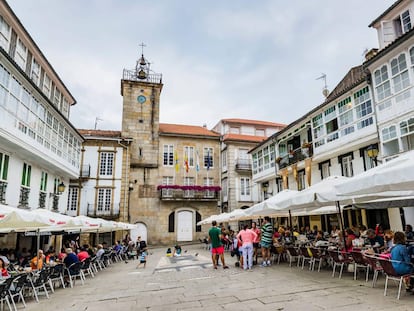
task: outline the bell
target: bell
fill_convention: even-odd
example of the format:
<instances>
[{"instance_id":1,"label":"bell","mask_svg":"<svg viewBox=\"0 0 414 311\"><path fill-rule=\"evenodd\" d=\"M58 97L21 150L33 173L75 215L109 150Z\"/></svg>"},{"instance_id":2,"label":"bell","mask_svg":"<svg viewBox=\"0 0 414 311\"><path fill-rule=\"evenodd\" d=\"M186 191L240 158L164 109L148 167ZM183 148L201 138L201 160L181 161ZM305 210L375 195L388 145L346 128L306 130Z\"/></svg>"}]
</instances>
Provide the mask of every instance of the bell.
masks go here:
<instances>
[{"instance_id":1,"label":"bell","mask_svg":"<svg viewBox=\"0 0 414 311\"><path fill-rule=\"evenodd\" d=\"M142 66L146 66L146 62L144 56L143 58L143 54L140 59L139 65L140 64Z\"/></svg>"},{"instance_id":2,"label":"bell","mask_svg":"<svg viewBox=\"0 0 414 311\"><path fill-rule=\"evenodd\" d=\"M144 70L142 68L138 73L138 79L139 79L143 80L147 78L147 76Z\"/></svg>"}]
</instances>

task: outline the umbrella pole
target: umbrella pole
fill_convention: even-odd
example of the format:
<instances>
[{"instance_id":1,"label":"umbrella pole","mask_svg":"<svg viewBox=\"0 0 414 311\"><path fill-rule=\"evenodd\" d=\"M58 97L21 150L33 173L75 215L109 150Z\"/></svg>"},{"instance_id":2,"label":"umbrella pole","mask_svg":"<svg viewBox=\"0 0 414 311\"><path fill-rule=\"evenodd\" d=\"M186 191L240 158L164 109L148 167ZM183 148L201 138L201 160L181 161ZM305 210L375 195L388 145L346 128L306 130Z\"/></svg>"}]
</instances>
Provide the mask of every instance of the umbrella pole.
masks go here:
<instances>
[{"instance_id":1,"label":"umbrella pole","mask_svg":"<svg viewBox=\"0 0 414 311\"><path fill-rule=\"evenodd\" d=\"M40 243L40 230L38 227L36 234L37 232L37 246L36 250L37 264L37 268L39 271L40 261L39 255Z\"/></svg>"},{"instance_id":2,"label":"umbrella pole","mask_svg":"<svg viewBox=\"0 0 414 311\"><path fill-rule=\"evenodd\" d=\"M292 218L291 211L289 208L289 221L290 229L291 231L293 227L292 226Z\"/></svg>"},{"instance_id":3,"label":"umbrella pole","mask_svg":"<svg viewBox=\"0 0 414 311\"><path fill-rule=\"evenodd\" d=\"M346 243L345 230L344 226L343 217L341 210L339 201L336 201L336 205L338 210L338 216L340 221L340 225L342 230L343 239L344 243L344 248L346 252Z\"/></svg>"}]
</instances>

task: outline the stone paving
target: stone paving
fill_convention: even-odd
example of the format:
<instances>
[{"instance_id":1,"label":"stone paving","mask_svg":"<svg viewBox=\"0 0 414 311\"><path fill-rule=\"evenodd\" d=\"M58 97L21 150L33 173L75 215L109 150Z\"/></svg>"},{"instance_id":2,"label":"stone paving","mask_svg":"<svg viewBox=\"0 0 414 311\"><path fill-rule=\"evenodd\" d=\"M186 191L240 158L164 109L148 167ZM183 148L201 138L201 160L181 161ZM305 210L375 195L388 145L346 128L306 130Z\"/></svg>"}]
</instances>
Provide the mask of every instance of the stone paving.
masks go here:
<instances>
[{"instance_id":1,"label":"stone paving","mask_svg":"<svg viewBox=\"0 0 414 311\"><path fill-rule=\"evenodd\" d=\"M371 282L366 283L362 272L358 280L353 280L353 274L345 273L341 279L331 277L332 269L323 269L319 272L290 266L285 262L267 267L254 266L252 271L244 271L234 266L235 259L226 254L226 262L231 268L227 270L212 268L209 252L199 245L183 246L183 257L169 258L165 256L165 248L151 249L146 268L136 268L138 261L119 262L98 273L94 279L88 277L84 285L77 281L74 288L58 289L47 300L43 295L38 303L29 298L26 310L31 311L60 310L92 311L103 310L169 310L299 310L334 310L338 311L353 310L399 311L414 310L414 296L403 292L399 301L396 299L397 287L391 280L387 297L383 297L384 277L380 276L376 287L371 289ZM23 310L20 303L19 308Z\"/></svg>"}]
</instances>

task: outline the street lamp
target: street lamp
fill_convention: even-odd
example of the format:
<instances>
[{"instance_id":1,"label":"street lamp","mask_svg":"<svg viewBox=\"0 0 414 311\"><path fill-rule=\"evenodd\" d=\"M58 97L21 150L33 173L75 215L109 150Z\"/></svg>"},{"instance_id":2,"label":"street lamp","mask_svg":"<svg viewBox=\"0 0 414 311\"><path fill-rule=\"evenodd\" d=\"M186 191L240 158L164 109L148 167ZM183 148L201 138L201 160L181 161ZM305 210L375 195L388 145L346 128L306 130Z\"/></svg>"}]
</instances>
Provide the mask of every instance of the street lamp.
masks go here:
<instances>
[{"instance_id":1,"label":"street lamp","mask_svg":"<svg viewBox=\"0 0 414 311\"><path fill-rule=\"evenodd\" d=\"M267 192L269 184L268 182L264 182L266 183L262 183L262 187L264 195L264 198L266 201L267 197Z\"/></svg>"},{"instance_id":2,"label":"street lamp","mask_svg":"<svg viewBox=\"0 0 414 311\"><path fill-rule=\"evenodd\" d=\"M57 187L57 190L59 194L62 194L64 192L66 187L64 183L63 184L63 180Z\"/></svg>"},{"instance_id":3,"label":"street lamp","mask_svg":"<svg viewBox=\"0 0 414 311\"><path fill-rule=\"evenodd\" d=\"M377 158L379 153L378 146L377 144L373 144L369 146L368 146L366 150L367 152L368 157L373 161L374 161L376 167L378 163L378 162Z\"/></svg>"},{"instance_id":4,"label":"street lamp","mask_svg":"<svg viewBox=\"0 0 414 311\"><path fill-rule=\"evenodd\" d=\"M133 183L129 183L128 192L128 206L127 210L128 216L128 222L129 224L131 220L130 211L130 203L131 193L134 189L133 187Z\"/></svg>"}]
</instances>

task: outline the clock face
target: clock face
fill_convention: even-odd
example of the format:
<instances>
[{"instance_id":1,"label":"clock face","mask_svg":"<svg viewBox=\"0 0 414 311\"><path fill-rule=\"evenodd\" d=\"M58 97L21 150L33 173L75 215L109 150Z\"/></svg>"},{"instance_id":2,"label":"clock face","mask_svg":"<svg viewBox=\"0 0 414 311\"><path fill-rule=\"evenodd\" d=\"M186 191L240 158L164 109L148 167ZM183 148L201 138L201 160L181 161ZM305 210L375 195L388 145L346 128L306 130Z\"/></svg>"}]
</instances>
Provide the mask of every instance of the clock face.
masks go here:
<instances>
[{"instance_id":1,"label":"clock face","mask_svg":"<svg viewBox=\"0 0 414 311\"><path fill-rule=\"evenodd\" d=\"M142 104L145 103L146 99L146 97L142 95L140 95L137 97L137 101Z\"/></svg>"}]
</instances>

